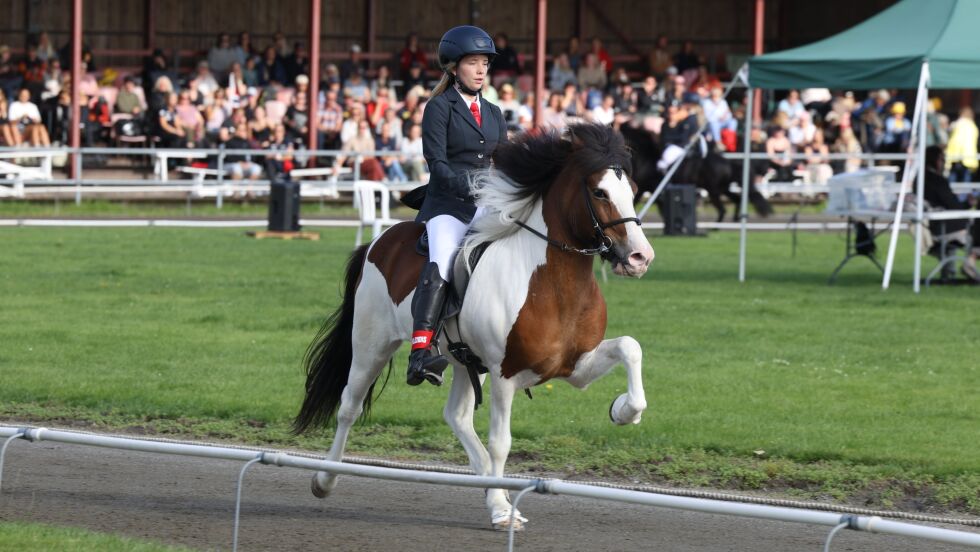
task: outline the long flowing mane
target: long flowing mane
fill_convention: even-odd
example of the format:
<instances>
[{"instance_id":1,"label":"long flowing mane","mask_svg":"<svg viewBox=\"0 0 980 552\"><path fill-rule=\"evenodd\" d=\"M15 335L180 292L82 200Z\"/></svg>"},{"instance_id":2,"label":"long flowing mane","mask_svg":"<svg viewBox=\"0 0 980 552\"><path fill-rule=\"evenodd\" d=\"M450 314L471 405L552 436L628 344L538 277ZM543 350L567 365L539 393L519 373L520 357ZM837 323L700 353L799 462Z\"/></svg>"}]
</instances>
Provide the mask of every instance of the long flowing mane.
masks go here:
<instances>
[{"instance_id":1,"label":"long flowing mane","mask_svg":"<svg viewBox=\"0 0 980 552\"><path fill-rule=\"evenodd\" d=\"M545 196L563 171L572 170L584 177L612 165L618 165L631 173L631 157L622 136L611 128L594 124L577 124L569 127L565 136L552 132L536 134L524 133L510 142L498 145L493 157L495 169L474 172L471 176L471 189L478 205L484 209L484 215L475 222L463 245L464 251L483 242L498 240L519 230L514 221L526 221L531 214L538 200Z\"/></svg>"}]
</instances>

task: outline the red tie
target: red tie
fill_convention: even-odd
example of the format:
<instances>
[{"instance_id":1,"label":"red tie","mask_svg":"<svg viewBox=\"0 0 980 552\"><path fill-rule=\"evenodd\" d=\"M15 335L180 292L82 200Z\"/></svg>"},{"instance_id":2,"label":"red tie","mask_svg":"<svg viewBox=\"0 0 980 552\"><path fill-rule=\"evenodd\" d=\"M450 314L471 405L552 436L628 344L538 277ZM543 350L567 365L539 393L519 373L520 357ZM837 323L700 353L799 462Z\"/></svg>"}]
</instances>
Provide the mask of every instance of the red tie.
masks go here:
<instances>
[{"instance_id":1,"label":"red tie","mask_svg":"<svg viewBox=\"0 0 980 552\"><path fill-rule=\"evenodd\" d=\"M475 100L470 107L471 112L476 122L478 127L482 125L481 117L479 108Z\"/></svg>"}]
</instances>

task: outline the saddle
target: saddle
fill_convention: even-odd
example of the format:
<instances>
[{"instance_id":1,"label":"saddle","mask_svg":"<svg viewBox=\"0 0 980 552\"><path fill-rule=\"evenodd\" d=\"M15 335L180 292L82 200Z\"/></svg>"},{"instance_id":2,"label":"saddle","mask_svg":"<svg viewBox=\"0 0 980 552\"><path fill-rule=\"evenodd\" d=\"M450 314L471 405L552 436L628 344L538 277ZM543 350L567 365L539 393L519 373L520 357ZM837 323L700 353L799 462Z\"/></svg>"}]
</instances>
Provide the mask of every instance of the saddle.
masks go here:
<instances>
[{"instance_id":1,"label":"saddle","mask_svg":"<svg viewBox=\"0 0 980 552\"><path fill-rule=\"evenodd\" d=\"M474 270L488 247L492 242L484 242L473 249L468 256L458 254L454 257L453 266L453 275L440 319L439 328L433 333L439 336L446 321L456 317L460 313L472 270ZM482 387L479 380L479 375L488 373L488 369L483 362L462 339L458 334L455 342L446 331L445 335L448 352L467 368L468 375L475 392L475 408L479 407L482 402ZM429 249L427 231L423 231L416 244L415 250L418 255L428 258ZM434 343L438 346L438 340Z\"/></svg>"}]
</instances>

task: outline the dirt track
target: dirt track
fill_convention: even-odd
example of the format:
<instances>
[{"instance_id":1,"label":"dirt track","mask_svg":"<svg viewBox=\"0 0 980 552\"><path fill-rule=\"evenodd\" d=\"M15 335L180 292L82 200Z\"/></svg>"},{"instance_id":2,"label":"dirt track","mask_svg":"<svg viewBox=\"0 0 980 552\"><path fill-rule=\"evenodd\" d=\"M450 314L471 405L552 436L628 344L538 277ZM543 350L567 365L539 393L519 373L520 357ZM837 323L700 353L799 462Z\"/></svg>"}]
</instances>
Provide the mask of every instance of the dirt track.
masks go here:
<instances>
[{"instance_id":1,"label":"dirt track","mask_svg":"<svg viewBox=\"0 0 980 552\"><path fill-rule=\"evenodd\" d=\"M84 527L203 549L231 549L234 490L240 463L137 453L60 444L15 442L9 446L0 497L0 519L32 521ZM348 477L342 479L335 495L321 502L309 493L310 472L257 465L249 469L243 494L240 540L241 551L270 550L506 550L506 534L490 530L481 490L394 483ZM530 520L527 531L518 535L515 550L556 550L773 551L822 550L827 528L693 513L572 498L532 495L525 496L520 509ZM965 549L915 540L845 531L836 536L832 550L940 551Z\"/></svg>"}]
</instances>

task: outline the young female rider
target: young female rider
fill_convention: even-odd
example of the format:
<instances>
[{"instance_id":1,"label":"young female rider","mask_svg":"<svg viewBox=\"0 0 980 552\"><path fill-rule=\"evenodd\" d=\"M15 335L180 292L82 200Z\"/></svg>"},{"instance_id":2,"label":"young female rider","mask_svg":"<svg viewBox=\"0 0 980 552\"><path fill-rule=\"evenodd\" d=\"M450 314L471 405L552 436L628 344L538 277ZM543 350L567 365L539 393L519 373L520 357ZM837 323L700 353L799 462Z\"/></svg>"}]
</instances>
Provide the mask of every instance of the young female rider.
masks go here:
<instances>
[{"instance_id":1,"label":"young female rider","mask_svg":"<svg viewBox=\"0 0 980 552\"><path fill-rule=\"evenodd\" d=\"M423 153L430 171L430 179L417 220L426 224L429 249L429 262L423 267L412 303L414 323L407 381L411 385L419 385L424 379L436 385L442 384L442 373L449 362L443 355L433 355L430 349L443 307L454 256L477 211L469 186L468 172L490 166L491 157L498 143L506 140L506 125L499 108L483 99L479 92L488 76L489 64L497 53L491 37L482 29L471 26L459 26L450 30L442 37L439 47L439 61L444 73L425 107L422 125Z\"/></svg>"}]
</instances>

